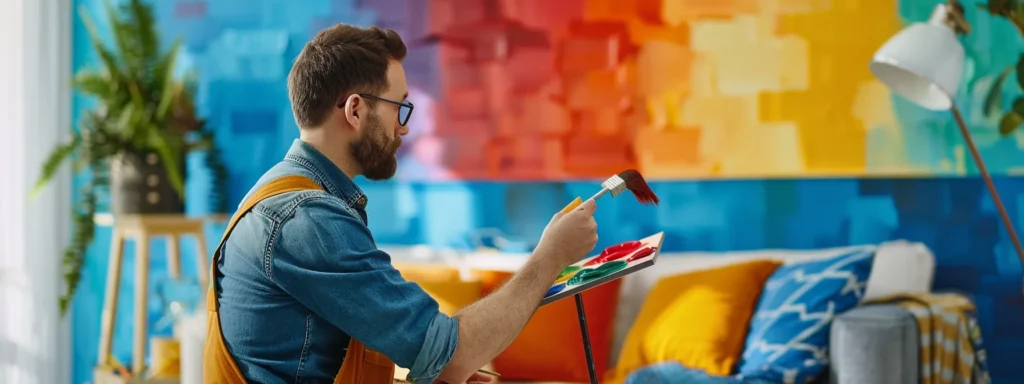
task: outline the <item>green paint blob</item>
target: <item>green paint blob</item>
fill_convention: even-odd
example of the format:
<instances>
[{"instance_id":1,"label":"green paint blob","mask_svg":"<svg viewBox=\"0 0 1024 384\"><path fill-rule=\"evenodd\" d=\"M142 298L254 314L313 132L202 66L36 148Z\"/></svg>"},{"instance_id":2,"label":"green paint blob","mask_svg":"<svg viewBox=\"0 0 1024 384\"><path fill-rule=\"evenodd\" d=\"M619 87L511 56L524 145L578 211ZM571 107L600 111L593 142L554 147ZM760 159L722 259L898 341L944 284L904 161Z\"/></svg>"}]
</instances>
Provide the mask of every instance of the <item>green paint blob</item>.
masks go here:
<instances>
[{"instance_id":1,"label":"green paint blob","mask_svg":"<svg viewBox=\"0 0 1024 384\"><path fill-rule=\"evenodd\" d=\"M613 274L626 268L629 263L625 261L614 261L604 263L596 268L583 269L578 272L568 280L567 284L573 286L585 284Z\"/></svg>"},{"instance_id":2,"label":"green paint blob","mask_svg":"<svg viewBox=\"0 0 1024 384\"><path fill-rule=\"evenodd\" d=\"M570 265L561 271L556 280L561 280L562 278L572 274L579 270L580 270L581 267L577 265Z\"/></svg>"}]
</instances>

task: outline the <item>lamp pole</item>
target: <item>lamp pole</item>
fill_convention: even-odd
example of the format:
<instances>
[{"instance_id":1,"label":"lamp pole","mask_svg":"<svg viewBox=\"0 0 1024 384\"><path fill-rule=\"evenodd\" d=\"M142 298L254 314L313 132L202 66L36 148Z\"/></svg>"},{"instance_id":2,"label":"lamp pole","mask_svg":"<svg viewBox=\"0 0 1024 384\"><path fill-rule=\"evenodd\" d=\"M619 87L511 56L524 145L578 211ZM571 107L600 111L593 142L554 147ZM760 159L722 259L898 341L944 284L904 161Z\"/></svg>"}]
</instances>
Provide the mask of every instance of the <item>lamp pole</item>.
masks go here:
<instances>
[{"instance_id":1,"label":"lamp pole","mask_svg":"<svg viewBox=\"0 0 1024 384\"><path fill-rule=\"evenodd\" d=\"M1024 267L1024 249L1014 226L983 160L979 153L961 114L950 96L951 102L951 110L957 126L966 144L1001 218L1003 224L1010 238L1019 259ZM964 10L962 5L956 0L948 0L947 24L958 34L963 35L970 33L971 27L963 14ZM1024 281L1022 281L1022 293L1024 293Z\"/></svg>"},{"instance_id":2,"label":"lamp pole","mask_svg":"<svg viewBox=\"0 0 1024 384\"><path fill-rule=\"evenodd\" d=\"M953 115L962 136L984 181L998 211L1001 217L1003 224L1006 229L1015 248L1016 252L1024 266L1024 249L1014 228L1014 226L989 173L975 145L959 111L954 105L951 109Z\"/></svg>"}]
</instances>

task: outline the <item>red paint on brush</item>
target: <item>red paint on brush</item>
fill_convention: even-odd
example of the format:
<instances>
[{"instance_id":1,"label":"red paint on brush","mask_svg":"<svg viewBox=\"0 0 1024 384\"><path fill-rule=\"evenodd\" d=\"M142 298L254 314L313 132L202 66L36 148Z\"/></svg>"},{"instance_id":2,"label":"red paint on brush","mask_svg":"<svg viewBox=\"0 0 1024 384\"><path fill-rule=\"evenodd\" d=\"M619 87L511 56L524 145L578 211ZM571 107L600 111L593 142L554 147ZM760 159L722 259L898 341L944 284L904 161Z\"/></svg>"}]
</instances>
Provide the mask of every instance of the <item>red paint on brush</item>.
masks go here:
<instances>
[{"instance_id":1,"label":"red paint on brush","mask_svg":"<svg viewBox=\"0 0 1024 384\"><path fill-rule=\"evenodd\" d=\"M630 169L619 173L618 176L624 180L627 189L630 190L641 204L650 205L656 205L660 202L658 198L638 171Z\"/></svg>"}]
</instances>

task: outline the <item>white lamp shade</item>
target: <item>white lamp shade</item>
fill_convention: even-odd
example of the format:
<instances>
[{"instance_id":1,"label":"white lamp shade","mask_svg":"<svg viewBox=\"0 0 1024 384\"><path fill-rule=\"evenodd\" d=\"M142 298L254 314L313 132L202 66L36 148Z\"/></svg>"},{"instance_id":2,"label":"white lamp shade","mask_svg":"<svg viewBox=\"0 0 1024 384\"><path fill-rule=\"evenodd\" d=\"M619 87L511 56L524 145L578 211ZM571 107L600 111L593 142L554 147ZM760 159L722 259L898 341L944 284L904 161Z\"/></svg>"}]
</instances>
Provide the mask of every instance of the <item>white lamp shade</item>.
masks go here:
<instances>
[{"instance_id":1,"label":"white lamp shade","mask_svg":"<svg viewBox=\"0 0 1024 384\"><path fill-rule=\"evenodd\" d=\"M891 38L876 52L869 66L873 75L888 86L896 94L925 108L936 110L949 110L952 106L952 96L956 94L961 78L964 59L964 50L952 29L933 19L930 23L916 23L907 27Z\"/></svg>"}]
</instances>

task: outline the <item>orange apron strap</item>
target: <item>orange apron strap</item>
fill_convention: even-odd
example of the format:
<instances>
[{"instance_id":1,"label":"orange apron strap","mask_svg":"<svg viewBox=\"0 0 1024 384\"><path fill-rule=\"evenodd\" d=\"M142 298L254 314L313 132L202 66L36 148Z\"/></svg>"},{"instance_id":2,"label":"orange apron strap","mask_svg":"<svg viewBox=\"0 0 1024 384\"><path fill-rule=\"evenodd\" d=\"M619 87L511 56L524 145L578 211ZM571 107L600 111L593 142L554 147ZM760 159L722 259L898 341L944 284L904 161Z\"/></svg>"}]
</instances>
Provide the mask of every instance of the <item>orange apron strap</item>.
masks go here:
<instances>
[{"instance_id":1,"label":"orange apron strap","mask_svg":"<svg viewBox=\"0 0 1024 384\"><path fill-rule=\"evenodd\" d=\"M261 187L241 205L229 222L221 239L214 252L210 270L211 276L207 295L208 319L208 334L204 354L204 382L219 384L242 384L246 382L235 361L228 351L224 342L219 320L218 305L215 287L217 268L223 245L240 218L247 213L256 205L264 199L284 193L306 190L318 190L322 189L317 183L303 176L291 175L273 180ZM369 349L355 338L351 338L343 364L335 379L335 384L385 384L393 382L395 367L394 363L381 353Z\"/></svg>"},{"instance_id":2,"label":"orange apron strap","mask_svg":"<svg viewBox=\"0 0 1024 384\"><path fill-rule=\"evenodd\" d=\"M335 379L334 384L389 384L394 382L395 370L395 364L384 354L371 350L354 338L351 338L343 363Z\"/></svg>"},{"instance_id":3,"label":"orange apron strap","mask_svg":"<svg viewBox=\"0 0 1024 384\"><path fill-rule=\"evenodd\" d=\"M295 175L289 175L271 181L261 187L242 204L230 220L214 252L212 263L210 280L211 288L215 281L218 262L220 255L220 251L228 237L241 217L247 213L256 205L265 199L274 196L285 193L307 190L317 190L322 189L317 183L307 177ZM214 305L216 305L216 298L213 299ZM212 306L211 310L217 309Z\"/></svg>"},{"instance_id":4,"label":"orange apron strap","mask_svg":"<svg viewBox=\"0 0 1024 384\"><path fill-rule=\"evenodd\" d=\"M281 194L296 191L322 189L318 184L306 177L294 175L290 175L273 180L261 187L240 206L229 222L220 241L214 251L210 271L210 283L207 294L208 323L207 328L207 336L203 359L204 383L223 384L242 384L247 382L224 343L218 310L218 301L215 287L217 271L222 248L226 240L242 216L249 212L255 205L267 198Z\"/></svg>"}]
</instances>

